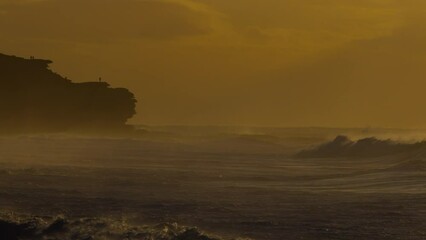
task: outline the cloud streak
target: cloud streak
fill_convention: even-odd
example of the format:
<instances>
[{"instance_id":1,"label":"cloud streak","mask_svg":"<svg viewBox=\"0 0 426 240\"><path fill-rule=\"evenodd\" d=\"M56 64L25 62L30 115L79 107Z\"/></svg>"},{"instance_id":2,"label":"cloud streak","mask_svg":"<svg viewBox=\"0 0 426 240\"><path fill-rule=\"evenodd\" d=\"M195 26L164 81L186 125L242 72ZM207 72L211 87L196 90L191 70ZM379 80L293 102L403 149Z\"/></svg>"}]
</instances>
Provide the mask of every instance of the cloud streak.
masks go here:
<instances>
[{"instance_id":1,"label":"cloud streak","mask_svg":"<svg viewBox=\"0 0 426 240\"><path fill-rule=\"evenodd\" d=\"M4 7L0 26L4 33L16 38L38 38L86 41L98 41L102 42L110 40L125 39L171 39L180 37L202 35L210 31L208 19L204 17L202 13L177 2L171 1L101 0L66 0L60 1L47 0L43 1L21 1L13 5L9 4Z\"/></svg>"}]
</instances>

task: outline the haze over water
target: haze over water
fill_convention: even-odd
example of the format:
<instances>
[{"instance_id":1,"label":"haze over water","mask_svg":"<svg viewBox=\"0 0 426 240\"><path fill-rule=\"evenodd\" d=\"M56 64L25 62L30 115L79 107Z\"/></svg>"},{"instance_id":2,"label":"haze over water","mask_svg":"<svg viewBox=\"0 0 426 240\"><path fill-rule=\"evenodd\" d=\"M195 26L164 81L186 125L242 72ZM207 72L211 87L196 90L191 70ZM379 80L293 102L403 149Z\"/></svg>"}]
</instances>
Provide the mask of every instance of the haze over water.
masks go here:
<instances>
[{"instance_id":1,"label":"haze over water","mask_svg":"<svg viewBox=\"0 0 426 240\"><path fill-rule=\"evenodd\" d=\"M424 104L426 49L426 2L419 0L262 0L0 0L0 240L338 240L426 239L426 128Z\"/></svg>"}]
</instances>

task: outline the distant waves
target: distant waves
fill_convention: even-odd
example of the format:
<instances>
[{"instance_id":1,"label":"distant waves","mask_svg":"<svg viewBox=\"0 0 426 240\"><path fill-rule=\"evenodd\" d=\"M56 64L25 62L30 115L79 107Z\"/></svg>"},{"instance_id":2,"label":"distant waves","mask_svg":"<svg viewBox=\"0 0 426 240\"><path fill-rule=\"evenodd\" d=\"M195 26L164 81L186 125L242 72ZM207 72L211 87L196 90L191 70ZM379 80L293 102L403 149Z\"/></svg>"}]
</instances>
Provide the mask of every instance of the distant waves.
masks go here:
<instances>
[{"instance_id":1,"label":"distant waves","mask_svg":"<svg viewBox=\"0 0 426 240\"><path fill-rule=\"evenodd\" d=\"M375 157L407 153L420 153L424 148L426 151L426 142L408 143L401 143L390 140L381 140L373 137L361 139L357 141L353 141L345 136L337 136L334 140L312 149L300 151L296 156L303 158L322 158L345 157Z\"/></svg>"}]
</instances>

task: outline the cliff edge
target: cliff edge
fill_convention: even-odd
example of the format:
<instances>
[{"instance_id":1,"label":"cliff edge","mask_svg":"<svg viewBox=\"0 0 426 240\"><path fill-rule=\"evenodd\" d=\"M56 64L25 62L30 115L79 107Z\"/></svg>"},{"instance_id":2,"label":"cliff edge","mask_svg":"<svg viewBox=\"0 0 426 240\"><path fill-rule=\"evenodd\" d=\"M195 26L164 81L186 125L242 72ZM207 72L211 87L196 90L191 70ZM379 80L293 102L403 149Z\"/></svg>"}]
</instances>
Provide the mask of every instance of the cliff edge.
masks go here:
<instances>
[{"instance_id":1,"label":"cliff edge","mask_svg":"<svg viewBox=\"0 0 426 240\"><path fill-rule=\"evenodd\" d=\"M111 88L107 82L96 82L74 83L49 69L49 65L52 61L32 58L28 59L0 54L0 132L54 132L93 129L101 130L125 128L127 122L135 113L136 100L134 94L124 88Z\"/></svg>"}]
</instances>

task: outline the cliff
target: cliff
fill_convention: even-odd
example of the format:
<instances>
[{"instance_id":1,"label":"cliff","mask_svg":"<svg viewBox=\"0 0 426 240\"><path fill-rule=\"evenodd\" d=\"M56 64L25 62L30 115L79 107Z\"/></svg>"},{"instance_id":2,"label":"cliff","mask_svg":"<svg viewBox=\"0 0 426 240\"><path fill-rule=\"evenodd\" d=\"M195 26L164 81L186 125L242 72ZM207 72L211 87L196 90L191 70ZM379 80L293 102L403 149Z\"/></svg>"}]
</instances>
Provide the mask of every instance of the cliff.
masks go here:
<instances>
[{"instance_id":1,"label":"cliff","mask_svg":"<svg viewBox=\"0 0 426 240\"><path fill-rule=\"evenodd\" d=\"M31 58L27 59L0 54L0 132L39 132L46 131L50 132L92 129L117 129L125 127L126 121L135 114L136 101L134 95L128 90L124 88L112 88L105 82L97 82L75 83L53 72L49 68L51 61Z\"/></svg>"}]
</instances>

